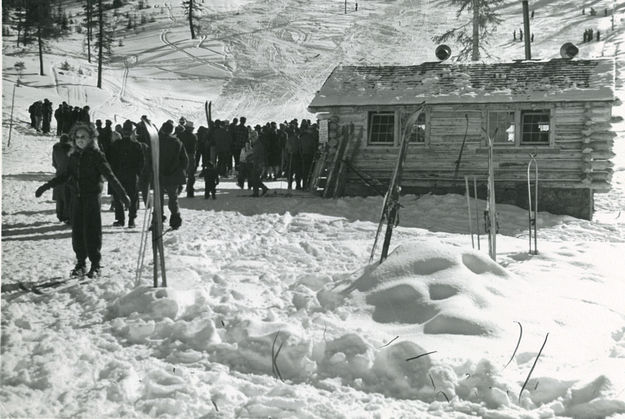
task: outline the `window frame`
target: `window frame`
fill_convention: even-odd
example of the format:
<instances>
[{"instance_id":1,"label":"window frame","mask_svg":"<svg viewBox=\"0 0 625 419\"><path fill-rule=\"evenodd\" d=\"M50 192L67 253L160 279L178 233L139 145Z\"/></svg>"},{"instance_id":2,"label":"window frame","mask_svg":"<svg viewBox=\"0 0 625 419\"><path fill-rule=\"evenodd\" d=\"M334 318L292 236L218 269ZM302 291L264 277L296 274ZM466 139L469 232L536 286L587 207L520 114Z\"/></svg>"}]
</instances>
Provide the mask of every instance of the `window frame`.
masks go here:
<instances>
[{"instance_id":1,"label":"window frame","mask_svg":"<svg viewBox=\"0 0 625 419\"><path fill-rule=\"evenodd\" d=\"M515 136L515 141L509 143L493 143L493 147L509 148L507 147L522 148L555 148L555 115L554 106L544 105L540 106L536 105L529 105L525 104L524 106L505 106L505 105L494 107L487 106L484 110L485 113L483 117L485 133L488 133L490 118L490 113L501 112L514 112ZM542 112L548 113L549 117L549 133L547 142L522 142L523 131L522 126L522 116L523 112L533 112L537 113ZM488 134L484 134L484 146L488 147Z\"/></svg>"},{"instance_id":2,"label":"window frame","mask_svg":"<svg viewBox=\"0 0 625 419\"><path fill-rule=\"evenodd\" d=\"M498 113L505 113L512 114L512 116L514 127L513 141L499 142L493 141L493 146L504 147L515 147L517 144L518 131L518 127L516 115L516 111L514 110L493 109L489 109L486 113L486 130L489 136L490 134L490 130L491 114Z\"/></svg>"},{"instance_id":3,"label":"window frame","mask_svg":"<svg viewBox=\"0 0 625 419\"><path fill-rule=\"evenodd\" d=\"M550 109L519 109L519 127L518 138L519 146L550 146L552 142L551 138L553 129L553 122L552 113ZM548 114L549 124L549 128L547 140L546 142L542 141L537 142L537 141L532 142L530 141L524 141L524 128L523 121L524 123L524 118L525 114L532 115Z\"/></svg>"},{"instance_id":4,"label":"window frame","mask_svg":"<svg viewBox=\"0 0 625 419\"><path fill-rule=\"evenodd\" d=\"M424 118L423 123L423 141L419 142L415 141L412 141L412 134L416 131L411 131L411 137L409 140L409 145L411 146L424 147L429 145L429 113L426 107L421 111L421 115ZM418 120L416 120L413 126L417 126ZM408 114L407 117L411 117ZM404 128L402 125L402 131Z\"/></svg>"},{"instance_id":5,"label":"window frame","mask_svg":"<svg viewBox=\"0 0 625 419\"><path fill-rule=\"evenodd\" d=\"M366 112L367 124L367 146L380 147L393 147L397 145L397 112L390 110L370 110ZM373 127L373 117L379 115L384 115L393 116L392 141L388 142L372 141Z\"/></svg>"}]
</instances>

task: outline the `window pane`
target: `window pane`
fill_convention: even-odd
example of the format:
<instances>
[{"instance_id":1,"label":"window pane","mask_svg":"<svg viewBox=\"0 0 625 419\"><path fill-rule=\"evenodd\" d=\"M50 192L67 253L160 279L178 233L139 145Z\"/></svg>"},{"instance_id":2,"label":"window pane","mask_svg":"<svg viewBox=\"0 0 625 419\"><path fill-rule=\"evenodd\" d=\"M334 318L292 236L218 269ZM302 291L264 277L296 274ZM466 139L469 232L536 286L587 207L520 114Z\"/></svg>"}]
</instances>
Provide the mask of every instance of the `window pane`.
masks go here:
<instances>
[{"instance_id":1,"label":"window pane","mask_svg":"<svg viewBox=\"0 0 625 419\"><path fill-rule=\"evenodd\" d=\"M522 134L521 143L545 144L549 144L550 124L550 112L547 110L543 110L539 111L522 111L521 114Z\"/></svg>"},{"instance_id":2,"label":"window pane","mask_svg":"<svg viewBox=\"0 0 625 419\"><path fill-rule=\"evenodd\" d=\"M369 113L369 143L387 143L394 144L394 113Z\"/></svg>"},{"instance_id":3,"label":"window pane","mask_svg":"<svg viewBox=\"0 0 625 419\"><path fill-rule=\"evenodd\" d=\"M410 138L410 142L425 143L426 121L425 112L421 112L417 120L414 124L411 131Z\"/></svg>"},{"instance_id":4,"label":"window pane","mask_svg":"<svg viewBox=\"0 0 625 419\"><path fill-rule=\"evenodd\" d=\"M515 144L515 131L514 112L505 112L489 112L488 117L488 132L494 143L499 144Z\"/></svg>"}]
</instances>

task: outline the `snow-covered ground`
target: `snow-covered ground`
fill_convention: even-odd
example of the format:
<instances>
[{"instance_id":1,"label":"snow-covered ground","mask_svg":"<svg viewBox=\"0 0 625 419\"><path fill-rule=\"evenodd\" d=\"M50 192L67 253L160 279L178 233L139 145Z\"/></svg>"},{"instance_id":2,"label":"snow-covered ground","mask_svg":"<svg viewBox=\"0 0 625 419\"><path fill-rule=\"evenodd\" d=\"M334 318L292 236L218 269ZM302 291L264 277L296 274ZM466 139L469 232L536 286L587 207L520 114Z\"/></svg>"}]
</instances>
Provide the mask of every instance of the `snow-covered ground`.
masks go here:
<instances>
[{"instance_id":1,"label":"snow-covered ground","mask_svg":"<svg viewBox=\"0 0 625 419\"><path fill-rule=\"evenodd\" d=\"M302 192L288 198L278 193L254 200L227 178L219 185L217 201L181 198L183 227L164 236L169 288L151 289L151 255L140 285L134 282L141 229L114 228L109 196L104 199L103 277L96 281L43 295L18 291L2 293L0 365L0 417L295 417L299 418L380 417L614 417L625 416L625 258L625 124L616 118L615 169L612 192L596 196L597 214L592 222L540 212L538 255L528 256L527 212L514 206L499 205L498 265L489 260L484 249L472 250L467 228L465 197L458 195L403 197L400 224L393 237L391 256L381 265L367 263L382 199L374 197L325 200ZM55 104L90 105L96 118L122 120L148 114L157 122L184 115L200 124L205 99L212 99L216 118L247 116L250 123L308 117L305 107L335 64L410 64L434 60L430 35L455 21L454 12L442 2L430 0L360 1L358 12L343 13L343 1L243 0L203 3L207 10L201 23L209 37L191 41L179 6L155 1L147 11L157 19L136 32L126 33L112 63L104 69L104 90L95 89L95 66L85 61L82 36L75 34L49 46L44 77L38 76L36 56L16 50L12 37L3 38L2 285L48 281L65 277L74 263L69 228L57 222L50 192L37 200L33 190L52 175L51 150L55 137L37 135L27 127L27 107L45 96ZM554 58L563 42L579 40L587 27L602 30L602 41L579 45L581 57L616 56L618 95L625 93L625 5L619 4L614 33L602 10L613 1L586 1L600 13L592 18L565 0L533 1L534 57ZM496 60L523 58L523 44L512 41L512 30L521 26L520 1L509 0L503 8L504 22L491 49ZM15 97L15 117L10 147L8 141L11 95L17 75L12 66L20 60L27 64ZM624 117L625 107L619 104L614 113ZM276 181L268 186L277 191L285 186Z\"/></svg>"}]
</instances>

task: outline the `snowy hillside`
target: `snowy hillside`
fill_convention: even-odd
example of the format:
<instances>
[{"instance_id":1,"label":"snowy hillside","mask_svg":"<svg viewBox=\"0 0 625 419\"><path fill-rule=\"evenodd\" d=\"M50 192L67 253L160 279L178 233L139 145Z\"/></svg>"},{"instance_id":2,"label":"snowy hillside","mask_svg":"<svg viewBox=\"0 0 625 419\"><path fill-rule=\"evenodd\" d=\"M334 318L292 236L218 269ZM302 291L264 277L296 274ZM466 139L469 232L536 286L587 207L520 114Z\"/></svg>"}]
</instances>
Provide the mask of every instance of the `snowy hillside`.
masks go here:
<instances>
[{"instance_id":1,"label":"snowy hillside","mask_svg":"<svg viewBox=\"0 0 625 419\"><path fill-rule=\"evenodd\" d=\"M70 229L57 221L50 191L35 199L34 190L52 176L51 149L56 137L38 135L28 127L28 105L40 99L91 106L94 117L120 122L147 114L157 123L184 116L200 125L204 119L203 101L212 99L215 119L246 116L251 124L310 117L305 108L334 66L342 64L414 64L435 60L431 36L456 23L455 11L440 0L364 0L344 14L344 1L257 0L205 1L201 39L191 40L179 2L149 1L145 25L129 32L120 21L115 57L105 68L103 90L95 88L96 66L85 61L84 36L76 33L51 44L45 58L45 77L37 76L37 56L16 48L13 36L3 38L2 223L2 294L0 364L0 417L185 417L394 418L459 417L625 417L625 213L625 105L615 107L615 167L612 192L596 196L596 216L592 222L544 213L538 214L538 256L527 255L527 212L514 206L498 205L501 226L498 241L498 265L487 257L484 235L481 250L472 250L463 195L404 197L390 257L381 265L368 263L381 202L379 197L326 200L302 192L288 198L277 194L254 200L229 179L222 180L215 200L181 198L183 227L164 236L169 289L151 289L151 255L140 284L134 283L143 209L136 229L114 228L109 196L103 197L103 277L88 284L37 294L18 287L65 278L74 263ZM580 57L616 56L618 97L625 98L625 5L617 2L616 30L603 12L613 1L586 1L599 12L592 17L566 0L533 0L534 58L556 58L561 44L573 40L580 48ZM491 47L492 60L523 59L523 44L511 38L521 25L520 1L508 0L502 10L504 20ZM26 67L15 95L14 123L8 144L11 95L18 76L13 64L22 61ZM582 32L589 27L602 32L601 41L581 44ZM138 13L135 2L129 2L121 11ZM268 182L274 191L286 186L282 182ZM66 10L77 14L78 6L70 4Z\"/></svg>"}]
</instances>

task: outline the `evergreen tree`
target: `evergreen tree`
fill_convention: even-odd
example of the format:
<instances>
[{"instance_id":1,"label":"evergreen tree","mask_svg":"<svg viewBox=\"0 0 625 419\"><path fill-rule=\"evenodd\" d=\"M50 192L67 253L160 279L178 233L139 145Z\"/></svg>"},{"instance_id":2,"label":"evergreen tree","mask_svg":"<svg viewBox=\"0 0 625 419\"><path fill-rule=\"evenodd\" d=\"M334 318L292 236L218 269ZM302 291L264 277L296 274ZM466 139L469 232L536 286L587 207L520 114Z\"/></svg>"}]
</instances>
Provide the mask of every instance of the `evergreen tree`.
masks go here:
<instances>
[{"instance_id":1,"label":"evergreen tree","mask_svg":"<svg viewBox=\"0 0 625 419\"><path fill-rule=\"evenodd\" d=\"M185 14L187 16L192 39L196 39L196 32L199 32L199 27L196 23L197 19L198 19L202 9L200 5L197 0L185 0L181 3Z\"/></svg>"},{"instance_id":2,"label":"evergreen tree","mask_svg":"<svg viewBox=\"0 0 625 419\"><path fill-rule=\"evenodd\" d=\"M97 39L95 45L98 52L98 66L97 87L102 89L102 66L104 59L108 59L112 54L112 47L113 39L111 26L107 21L107 17L105 11L107 9L102 0L97 0L96 10L97 14L97 21L96 23L98 28Z\"/></svg>"},{"instance_id":3,"label":"evergreen tree","mask_svg":"<svg viewBox=\"0 0 625 419\"><path fill-rule=\"evenodd\" d=\"M488 55L485 46L488 42L488 39L493 33L501 21L500 15L496 11L498 7L502 5L503 0L447 0L452 6L459 7L455 17L460 18L463 12L467 11L472 13L472 20L451 29L441 35L432 37L433 41L438 44L453 40L460 48L457 59L465 59L470 57L472 61L476 61L480 59L480 52L483 51Z\"/></svg>"},{"instance_id":4,"label":"evergreen tree","mask_svg":"<svg viewBox=\"0 0 625 419\"><path fill-rule=\"evenodd\" d=\"M93 16L94 12L93 3L94 0L86 0L86 2L83 7L84 7L85 15L84 21L87 31L86 36L87 34L87 54L88 62L91 63L91 46L93 33L93 29L94 23Z\"/></svg>"},{"instance_id":5,"label":"evergreen tree","mask_svg":"<svg viewBox=\"0 0 625 419\"><path fill-rule=\"evenodd\" d=\"M58 35L60 31L56 28L52 19L52 7L51 0L27 0L22 2L25 8L24 23L25 30L23 39L25 44L29 44L33 42L37 42L40 65L40 75L44 75L43 56L43 52L45 45L45 41Z\"/></svg>"}]
</instances>

